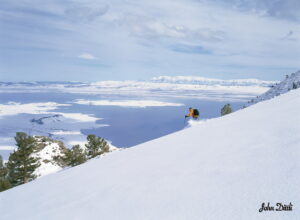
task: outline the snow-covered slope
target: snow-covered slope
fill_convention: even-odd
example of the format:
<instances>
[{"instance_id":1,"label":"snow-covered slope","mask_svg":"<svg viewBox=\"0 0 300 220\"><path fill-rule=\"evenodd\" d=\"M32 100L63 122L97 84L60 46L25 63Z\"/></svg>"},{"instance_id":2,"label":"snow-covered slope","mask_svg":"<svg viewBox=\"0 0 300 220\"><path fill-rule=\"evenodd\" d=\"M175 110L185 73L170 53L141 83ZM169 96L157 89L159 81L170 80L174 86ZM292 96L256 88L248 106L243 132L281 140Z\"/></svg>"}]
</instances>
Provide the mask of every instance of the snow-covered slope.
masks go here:
<instances>
[{"instance_id":1,"label":"snow-covered slope","mask_svg":"<svg viewBox=\"0 0 300 220\"><path fill-rule=\"evenodd\" d=\"M218 220L300 219L300 189L299 185L300 179L300 90L296 89L278 97L252 106L220 118L209 120L178 132L125 150L109 154L99 159L92 160L80 166L57 173L7 191L0 194L0 207L1 219L10 220L20 219L25 220L59 220L72 219L81 220L88 219L157 220L209 219ZM258 211L262 204L269 202L271 207L278 203L293 204L293 211Z\"/></svg>"},{"instance_id":2,"label":"snow-covered slope","mask_svg":"<svg viewBox=\"0 0 300 220\"><path fill-rule=\"evenodd\" d=\"M279 83L277 83L274 85L266 92L254 99L248 102L247 106L257 103L261 101L267 100L279 95L283 94L293 89L300 88L300 71L296 72L291 74L292 75L287 75L285 79Z\"/></svg>"}]
</instances>

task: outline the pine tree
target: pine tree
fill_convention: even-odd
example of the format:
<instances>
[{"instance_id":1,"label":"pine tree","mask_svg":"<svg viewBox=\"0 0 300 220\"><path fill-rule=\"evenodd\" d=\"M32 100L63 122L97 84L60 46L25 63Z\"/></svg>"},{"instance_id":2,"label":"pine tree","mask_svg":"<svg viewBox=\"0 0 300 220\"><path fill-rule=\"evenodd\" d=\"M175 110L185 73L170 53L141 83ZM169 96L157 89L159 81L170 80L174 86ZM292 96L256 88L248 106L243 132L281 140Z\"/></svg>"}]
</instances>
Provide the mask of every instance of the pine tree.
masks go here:
<instances>
[{"instance_id":1,"label":"pine tree","mask_svg":"<svg viewBox=\"0 0 300 220\"><path fill-rule=\"evenodd\" d=\"M84 146L86 146L86 152L89 159L97 156L109 151L109 146L108 144L103 138L97 137L94 135L88 135L87 138L88 143Z\"/></svg>"},{"instance_id":2,"label":"pine tree","mask_svg":"<svg viewBox=\"0 0 300 220\"><path fill-rule=\"evenodd\" d=\"M1 192L10 188L11 188L11 184L7 177L8 171L7 167L3 164L3 160L1 154L0 156L0 192Z\"/></svg>"},{"instance_id":3,"label":"pine tree","mask_svg":"<svg viewBox=\"0 0 300 220\"><path fill-rule=\"evenodd\" d=\"M294 82L293 81L292 89L297 89L297 84Z\"/></svg>"},{"instance_id":4,"label":"pine tree","mask_svg":"<svg viewBox=\"0 0 300 220\"><path fill-rule=\"evenodd\" d=\"M222 116L227 114L232 113L232 109L230 105L231 104L228 104L224 105L224 106L221 110L221 114Z\"/></svg>"},{"instance_id":5,"label":"pine tree","mask_svg":"<svg viewBox=\"0 0 300 220\"><path fill-rule=\"evenodd\" d=\"M75 145L70 149L69 149L65 152L65 156L63 158L64 163L65 161L66 166L76 166L83 163L87 161L87 159L86 155L84 151L80 146L81 145Z\"/></svg>"},{"instance_id":6,"label":"pine tree","mask_svg":"<svg viewBox=\"0 0 300 220\"><path fill-rule=\"evenodd\" d=\"M34 138L31 136L29 136L25 133L21 132L17 132L16 135L15 139L17 148L14 152L10 154L8 164L7 162L8 173L9 179L13 186L15 186L26 183L36 178L37 177L33 174L36 168L38 168L40 165L37 158L32 157L32 153L34 152L36 146L36 142Z\"/></svg>"}]
</instances>

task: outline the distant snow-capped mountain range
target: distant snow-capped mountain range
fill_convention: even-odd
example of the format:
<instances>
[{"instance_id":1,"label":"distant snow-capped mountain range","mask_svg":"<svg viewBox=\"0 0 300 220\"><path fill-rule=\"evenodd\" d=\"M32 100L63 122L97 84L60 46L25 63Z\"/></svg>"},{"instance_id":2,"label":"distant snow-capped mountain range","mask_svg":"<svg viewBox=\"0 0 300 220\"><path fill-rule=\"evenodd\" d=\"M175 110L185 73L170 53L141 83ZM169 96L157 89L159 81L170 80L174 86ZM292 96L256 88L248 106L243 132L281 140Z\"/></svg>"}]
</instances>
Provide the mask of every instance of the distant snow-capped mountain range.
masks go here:
<instances>
[{"instance_id":1,"label":"distant snow-capped mountain range","mask_svg":"<svg viewBox=\"0 0 300 220\"><path fill-rule=\"evenodd\" d=\"M191 76L158 76L160 77L155 77L151 80L152 82L165 83L185 84L204 85L212 85L233 86L259 86L268 87L278 82L279 81L267 81L256 79L235 79L229 80L217 79L201 77Z\"/></svg>"},{"instance_id":2,"label":"distant snow-capped mountain range","mask_svg":"<svg viewBox=\"0 0 300 220\"><path fill-rule=\"evenodd\" d=\"M196 98L206 100L210 99L217 100L215 99L223 100L225 99L229 101L236 100L248 100L267 91L271 86L279 82L275 81L266 81L255 79L246 79L226 80L206 78L201 77L177 76L172 77L166 76L162 76L158 77L155 77L147 81L126 80L124 81L109 81L87 82L0 82L0 93L45 93L49 92L54 93L96 94L115 95L146 97L152 96L172 98Z\"/></svg>"},{"instance_id":3,"label":"distant snow-capped mountain range","mask_svg":"<svg viewBox=\"0 0 300 220\"><path fill-rule=\"evenodd\" d=\"M149 80L135 81L136 80L130 81L108 81L90 82L92 83L86 82L75 82L55 81L57 82L51 81L45 81L23 82L0 82L0 86L30 86L34 87L41 86L58 86L58 85L66 87L66 88L71 87L78 87L93 86L104 83L107 85L116 86L116 84L120 84L122 82L140 83L142 84L147 83L168 83L177 84L200 85L211 85L234 86L259 86L268 87L278 82L279 81L268 81L256 79L233 79L229 80L209 78L193 76L158 76L153 78Z\"/></svg>"}]
</instances>

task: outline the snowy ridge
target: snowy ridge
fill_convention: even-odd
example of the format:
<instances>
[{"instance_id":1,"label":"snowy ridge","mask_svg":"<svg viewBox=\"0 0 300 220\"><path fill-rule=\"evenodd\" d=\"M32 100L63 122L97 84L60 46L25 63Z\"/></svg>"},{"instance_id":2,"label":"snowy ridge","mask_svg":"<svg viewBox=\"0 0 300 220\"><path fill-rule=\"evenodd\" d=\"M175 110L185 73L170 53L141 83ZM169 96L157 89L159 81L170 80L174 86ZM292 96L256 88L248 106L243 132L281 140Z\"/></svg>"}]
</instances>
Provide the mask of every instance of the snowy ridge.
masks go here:
<instances>
[{"instance_id":1,"label":"snowy ridge","mask_svg":"<svg viewBox=\"0 0 300 220\"><path fill-rule=\"evenodd\" d=\"M267 100L285 93L293 89L300 88L300 71L296 71L298 72L293 73L289 76L288 74L285 79L279 83L277 83L271 87L268 91L261 95L256 98L252 99L246 106L248 106L257 103L261 101Z\"/></svg>"},{"instance_id":2,"label":"snowy ridge","mask_svg":"<svg viewBox=\"0 0 300 220\"><path fill-rule=\"evenodd\" d=\"M209 78L192 76L158 76L160 77L155 77L150 81L154 82L167 83L186 84L207 85L212 85L233 86L258 86L269 87L274 84L278 82L276 81L266 81L255 79L238 79L226 80Z\"/></svg>"},{"instance_id":3,"label":"snowy ridge","mask_svg":"<svg viewBox=\"0 0 300 220\"><path fill-rule=\"evenodd\" d=\"M37 151L32 155L33 157L38 158L41 165L35 170L34 174L38 177L44 176L53 173L57 172L63 169L54 159L54 157L61 156L63 156L66 150L67 150L63 143L62 142L53 140L47 137L43 137L39 136L41 137L35 137L36 141L37 141L38 147Z\"/></svg>"},{"instance_id":4,"label":"snowy ridge","mask_svg":"<svg viewBox=\"0 0 300 220\"><path fill-rule=\"evenodd\" d=\"M296 89L270 100L265 101L222 117L210 120L161 138L90 161L82 165L47 176L4 192L0 194L0 208L1 218L8 220L20 219L25 220L63 220L67 219L90 220L104 219L109 220L122 219L127 220L165 220L198 219L229 220L262 220L266 219L279 220L300 219L299 198L300 166L300 135L300 90ZM259 212L262 203L269 203L276 208L276 203L293 204L293 211L269 211Z\"/></svg>"},{"instance_id":5,"label":"snowy ridge","mask_svg":"<svg viewBox=\"0 0 300 220\"><path fill-rule=\"evenodd\" d=\"M59 157L63 157L67 149L64 144L63 142L51 139L51 138L43 136L36 136L34 137L36 141L38 146L36 150L32 155L33 157L38 158L39 162L41 165L35 170L34 174L38 177L40 177L55 173L63 169L64 169L63 164L60 164L55 158ZM116 151L120 150L119 149L111 144L112 143L108 142L109 146L109 152ZM86 141L80 145L84 150ZM101 157L108 153L104 153L104 154L99 157Z\"/></svg>"}]
</instances>

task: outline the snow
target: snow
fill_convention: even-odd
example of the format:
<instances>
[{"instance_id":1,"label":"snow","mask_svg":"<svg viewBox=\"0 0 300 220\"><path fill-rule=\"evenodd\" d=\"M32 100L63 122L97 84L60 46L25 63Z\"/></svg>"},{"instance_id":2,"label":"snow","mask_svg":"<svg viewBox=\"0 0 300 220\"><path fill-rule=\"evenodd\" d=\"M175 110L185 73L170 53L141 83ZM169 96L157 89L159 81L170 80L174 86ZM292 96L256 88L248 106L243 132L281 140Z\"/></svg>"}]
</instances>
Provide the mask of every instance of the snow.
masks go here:
<instances>
[{"instance_id":1,"label":"snow","mask_svg":"<svg viewBox=\"0 0 300 220\"><path fill-rule=\"evenodd\" d=\"M102 81L89 83L79 82L32 82L22 83L0 82L0 92L5 93L18 93L22 92L41 93L49 92L58 93L94 94L127 95L125 96L146 97L151 96L164 97L187 98L191 97L195 98L211 100L215 100L218 98L221 100L248 100L248 99L266 92L270 86L278 81L265 81L254 79L248 79L226 80L214 79L199 77L181 77L183 76L171 77L161 76L148 81Z\"/></svg>"},{"instance_id":2,"label":"snow","mask_svg":"<svg viewBox=\"0 0 300 220\"><path fill-rule=\"evenodd\" d=\"M85 114L79 113L69 113L55 112L51 112L55 114L60 114L64 117L70 119L72 119L76 121L83 122L96 122L97 120L101 120L102 118L93 117L93 116Z\"/></svg>"},{"instance_id":3,"label":"snow","mask_svg":"<svg viewBox=\"0 0 300 220\"><path fill-rule=\"evenodd\" d=\"M211 85L223 85L228 86L232 85L237 86L252 86L256 85L261 86L270 86L278 82L279 81L267 81L256 79L234 79L228 80L209 78L193 76L160 76L158 77L153 77L151 81L156 82L165 82L169 83L186 84L190 84Z\"/></svg>"},{"instance_id":4,"label":"snow","mask_svg":"<svg viewBox=\"0 0 300 220\"><path fill-rule=\"evenodd\" d=\"M79 130L84 129L104 127L110 126L107 124L97 124L103 118L96 117L92 114L74 113L70 113L60 112L59 107L62 106L71 106L71 104L62 104L54 102L42 102L22 103L10 102L6 104L0 104L0 116L2 127L0 141L0 146L14 145L15 142L13 138L6 138L9 137L13 137L16 132L22 131L31 134L46 136L50 136L55 139L62 140L67 142L71 140L76 141L86 140L86 135L82 134ZM0 150L8 150L8 148L0 147ZM6 158L9 156L6 153Z\"/></svg>"},{"instance_id":5,"label":"snow","mask_svg":"<svg viewBox=\"0 0 300 220\"><path fill-rule=\"evenodd\" d=\"M26 114L58 114L58 116L62 116L66 118L71 119L82 122L96 122L96 121L101 119L102 118L97 118L90 115L79 113L68 113L56 112L50 111L56 109L61 106L70 106L70 104L61 104L53 102L35 103L29 103L23 104L14 102L10 102L6 104L0 104L0 117L11 115Z\"/></svg>"},{"instance_id":6,"label":"snow","mask_svg":"<svg viewBox=\"0 0 300 220\"><path fill-rule=\"evenodd\" d=\"M248 106L257 103L261 101L267 100L279 95L286 93L291 90L293 89L293 85L296 85L298 89L299 87L300 89L300 71L297 71L297 72L290 74L292 75L287 75L287 76L284 80L279 83L276 83L273 87L263 94L254 99L251 100L246 106Z\"/></svg>"},{"instance_id":7,"label":"snow","mask_svg":"<svg viewBox=\"0 0 300 220\"><path fill-rule=\"evenodd\" d=\"M43 177L50 174L55 173L62 170L64 168L56 162L53 158L59 156L64 156L64 151L68 148L64 147L62 142L59 142L55 140L53 140L47 137L38 137L36 136L37 143L44 146L37 150L39 151L33 153L32 156L38 159L41 165L36 169L34 173L38 178ZM120 149L114 146L109 142L109 153L114 151L118 151ZM79 144L85 151L85 144L88 142L84 141L86 142L80 142L76 144ZM106 155L107 153L104 153L101 157ZM43 139L47 139L44 142ZM74 144L72 145L75 145L75 141Z\"/></svg>"},{"instance_id":8,"label":"snow","mask_svg":"<svg viewBox=\"0 0 300 220\"><path fill-rule=\"evenodd\" d=\"M48 142L43 143L45 144L45 147L39 151L37 152L32 154L33 157L38 158L41 165L35 170L34 174L38 176L39 177L51 174L59 171L62 170L62 167L61 167L53 161L53 157L62 155L62 152L60 147L58 143L48 141Z\"/></svg>"},{"instance_id":9,"label":"snow","mask_svg":"<svg viewBox=\"0 0 300 220\"><path fill-rule=\"evenodd\" d=\"M26 220L104 219L145 220L161 219L166 220L191 219L236 220L256 219L300 219L300 196L299 182L300 178L300 118L299 114L300 106L300 89L296 89L270 100L265 101L222 117L205 121L193 122L191 127L164 137L124 150L115 152L73 168L62 171L0 193L0 208L1 218L7 220L21 219ZM257 212L263 202L269 203L274 206L279 202L287 204L293 203L293 211L271 211Z\"/></svg>"},{"instance_id":10,"label":"snow","mask_svg":"<svg viewBox=\"0 0 300 220\"><path fill-rule=\"evenodd\" d=\"M268 87L257 85L246 86L238 85L203 84L178 83L160 82L133 81L102 81L93 83L89 86L85 88L81 88L80 91L73 88L73 92L77 91L78 92L99 93L106 94L104 93L115 94L131 95L148 96L153 95L165 97L176 97L183 98L189 97L205 99L214 99L214 100L218 97L224 100L239 99L239 95L247 96L251 96L260 94L268 90Z\"/></svg>"},{"instance_id":11,"label":"snow","mask_svg":"<svg viewBox=\"0 0 300 220\"><path fill-rule=\"evenodd\" d=\"M52 134L57 135L79 135L82 133L79 131L66 131L61 130L53 132L52 133Z\"/></svg>"},{"instance_id":12,"label":"snow","mask_svg":"<svg viewBox=\"0 0 300 220\"><path fill-rule=\"evenodd\" d=\"M56 109L60 106L69 106L69 104L59 104L54 102L34 103L29 103L23 104L15 102L10 102L7 104L0 104L0 117L6 116L9 115L15 115L23 113L24 114L45 114L45 112Z\"/></svg>"},{"instance_id":13,"label":"snow","mask_svg":"<svg viewBox=\"0 0 300 220\"><path fill-rule=\"evenodd\" d=\"M182 106L185 104L175 103L165 102L150 100L92 100L94 101L88 100L78 100L74 103L78 104L87 105L111 106L130 107L136 107L143 108L148 107L167 106Z\"/></svg>"},{"instance_id":14,"label":"snow","mask_svg":"<svg viewBox=\"0 0 300 220\"><path fill-rule=\"evenodd\" d=\"M86 141L70 141L69 140L68 145L72 146L77 145L81 145L79 146L84 147L86 143Z\"/></svg>"}]
</instances>

